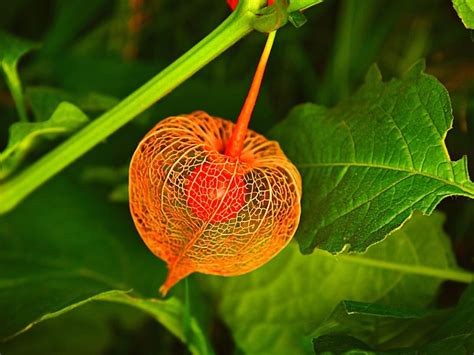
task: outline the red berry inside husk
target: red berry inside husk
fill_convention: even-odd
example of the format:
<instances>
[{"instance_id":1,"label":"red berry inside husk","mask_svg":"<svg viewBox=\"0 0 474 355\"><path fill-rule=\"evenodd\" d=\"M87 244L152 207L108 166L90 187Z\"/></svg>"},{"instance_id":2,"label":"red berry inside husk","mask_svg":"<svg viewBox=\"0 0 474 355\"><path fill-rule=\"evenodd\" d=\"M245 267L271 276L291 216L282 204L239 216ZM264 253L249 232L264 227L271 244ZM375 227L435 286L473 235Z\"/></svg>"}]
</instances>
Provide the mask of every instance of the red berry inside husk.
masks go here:
<instances>
[{"instance_id":1,"label":"red berry inside husk","mask_svg":"<svg viewBox=\"0 0 474 355\"><path fill-rule=\"evenodd\" d=\"M221 165L207 162L199 166L193 170L189 177L185 188L187 192L187 199L188 205L196 216L212 223L221 223L235 217L244 205L246 189L244 180L242 175L225 168Z\"/></svg>"}]
</instances>

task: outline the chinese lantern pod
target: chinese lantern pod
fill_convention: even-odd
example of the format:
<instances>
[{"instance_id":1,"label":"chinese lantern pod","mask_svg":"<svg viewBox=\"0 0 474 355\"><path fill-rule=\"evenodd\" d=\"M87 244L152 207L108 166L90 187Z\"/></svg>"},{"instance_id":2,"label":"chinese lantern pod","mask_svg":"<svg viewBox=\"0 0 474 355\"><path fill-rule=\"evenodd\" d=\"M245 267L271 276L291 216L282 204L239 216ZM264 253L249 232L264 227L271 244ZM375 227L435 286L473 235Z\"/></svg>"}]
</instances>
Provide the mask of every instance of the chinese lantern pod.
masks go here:
<instances>
[{"instance_id":1,"label":"chinese lantern pod","mask_svg":"<svg viewBox=\"0 0 474 355\"><path fill-rule=\"evenodd\" d=\"M193 272L227 276L244 274L257 268L267 262L288 244L298 226L300 213L301 178L296 168L286 157L276 142L270 140L248 129L242 152L237 159L223 154L235 126L232 122L199 111L188 115L170 117L158 123L142 140L134 153L130 167L130 208L137 229L148 248L168 265L168 277L160 290L163 295L177 282Z\"/></svg>"}]
</instances>

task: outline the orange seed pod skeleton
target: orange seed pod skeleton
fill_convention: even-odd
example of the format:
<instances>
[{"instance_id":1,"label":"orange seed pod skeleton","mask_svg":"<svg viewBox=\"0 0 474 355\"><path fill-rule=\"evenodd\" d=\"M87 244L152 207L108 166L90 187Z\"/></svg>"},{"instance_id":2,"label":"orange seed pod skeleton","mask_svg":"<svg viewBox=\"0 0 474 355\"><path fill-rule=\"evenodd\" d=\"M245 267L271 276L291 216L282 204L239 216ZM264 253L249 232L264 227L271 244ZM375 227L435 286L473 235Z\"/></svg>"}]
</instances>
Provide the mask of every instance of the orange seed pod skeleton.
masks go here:
<instances>
[{"instance_id":1,"label":"orange seed pod skeleton","mask_svg":"<svg viewBox=\"0 0 474 355\"><path fill-rule=\"evenodd\" d=\"M275 36L273 31L268 37L248 95L236 124L221 118L213 117L202 111L168 118L158 123L140 142L131 160L129 180L130 208L137 230L145 243L152 252L167 263L168 275L160 290L163 296L180 280L194 272L227 276L240 275L251 271L266 263L287 245L296 231L300 219L301 177L296 168L284 154L277 142L267 140L264 136L247 129L259 91L265 68Z\"/></svg>"}]
</instances>

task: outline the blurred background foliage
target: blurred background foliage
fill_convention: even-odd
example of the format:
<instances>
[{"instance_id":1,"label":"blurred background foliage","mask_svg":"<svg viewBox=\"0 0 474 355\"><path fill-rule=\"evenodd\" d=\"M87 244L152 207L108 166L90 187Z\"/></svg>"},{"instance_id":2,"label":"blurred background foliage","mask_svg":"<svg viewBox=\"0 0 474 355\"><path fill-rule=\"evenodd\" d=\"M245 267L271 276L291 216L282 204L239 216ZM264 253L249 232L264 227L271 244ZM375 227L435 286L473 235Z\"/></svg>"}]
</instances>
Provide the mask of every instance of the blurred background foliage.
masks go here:
<instances>
[{"instance_id":1,"label":"blurred background foliage","mask_svg":"<svg viewBox=\"0 0 474 355\"><path fill-rule=\"evenodd\" d=\"M251 128L263 133L280 120L297 104L310 101L330 106L347 96L360 84L369 66L377 61L385 78L402 75L418 58L426 58L427 72L436 76L450 92L455 117L454 128L446 139L453 161L468 153L473 177L474 146L474 46L472 33L466 30L457 16L449 0L327 0L305 13L309 22L298 30L289 25L279 31ZM92 118L112 106L178 57L222 21L230 12L224 0L201 1L139 0L17 0L0 2L0 29L37 43L41 46L21 60L19 71L26 93L27 105L32 116L35 100L67 100L76 104ZM73 174L77 185L90 184L98 195L125 210L127 172L126 168L137 142L159 120L170 115L204 110L214 115L234 119L239 112L265 39L261 34L254 32L162 100L69 168L65 174ZM72 353L85 343L90 347L80 353L126 354L153 354L186 353L186 348L153 319L126 308L94 303L42 324L7 344L5 354L31 354L30 344L39 344L40 353ZM466 199L447 199L440 207L447 215L446 230L452 238L458 264L474 271L474 203ZM6 146L8 126L16 120L15 105L4 82L0 80L0 151ZM232 339L222 322L216 319L211 326L211 340L217 353L227 353L234 348ZM442 305L455 305L462 290L461 286L447 283L439 298ZM51 343L44 335L55 336L55 348ZM41 150L28 159L36 159Z\"/></svg>"}]
</instances>

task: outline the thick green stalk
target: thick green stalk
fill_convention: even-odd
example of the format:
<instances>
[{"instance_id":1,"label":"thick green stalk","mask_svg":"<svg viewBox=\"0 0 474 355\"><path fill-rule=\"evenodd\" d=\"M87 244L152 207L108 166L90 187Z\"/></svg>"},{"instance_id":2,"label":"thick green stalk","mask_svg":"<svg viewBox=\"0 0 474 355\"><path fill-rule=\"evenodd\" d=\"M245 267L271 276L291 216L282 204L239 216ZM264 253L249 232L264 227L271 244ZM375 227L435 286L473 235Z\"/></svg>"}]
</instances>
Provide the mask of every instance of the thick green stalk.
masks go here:
<instances>
[{"instance_id":1,"label":"thick green stalk","mask_svg":"<svg viewBox=\"0 0 474 355\"><path fill-rule=\"evenodd\" d=\"M5 213L14 208L17 204L38 187L77 159L167 94L251 31L255 16L254 12L263 4L260 0L242 1L238 8L219 26L215 30L173 63L122 101L115 107L98 118L19 174L0 186L0 214Z\"/></svg>"}]
</instances>

